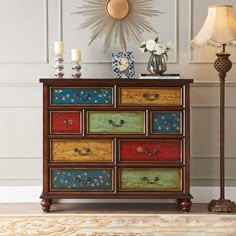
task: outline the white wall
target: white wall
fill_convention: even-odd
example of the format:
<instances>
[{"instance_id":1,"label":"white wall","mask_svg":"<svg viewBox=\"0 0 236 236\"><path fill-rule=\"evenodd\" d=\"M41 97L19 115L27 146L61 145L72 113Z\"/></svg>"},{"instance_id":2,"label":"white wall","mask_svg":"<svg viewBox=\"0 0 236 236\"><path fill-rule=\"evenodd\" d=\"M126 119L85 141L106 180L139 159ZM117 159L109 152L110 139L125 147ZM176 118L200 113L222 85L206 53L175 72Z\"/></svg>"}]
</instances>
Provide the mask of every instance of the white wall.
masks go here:
<instances>
[{"instance_id":1,"label":"white wall","mask_svg":"<svg viewBox=\"0 0 236 236\"><path fill-rule=\"evenodd\" d=\"M9 187L32 186L40 188L42 180L42 88L38 78L49 78L54 76L54 65L53 42L59 40L60 30L61 28L65 45L65 77L70 77L71 72L70 53L71 48L81 48L82 54L82 78L111 78L112 74L111 63L111 52L119 49L118 45L114 45L104 54L102 38L90 46L86 45L90 36L90 30L75 30L84 20L83 16L70 14L84 1L80 0L63 0L63 18L59 13L59 0L0 0L0 26L1 30L0 47L0 191L6 191ZM202 1L196 0L155 0L156 8L165 13L151 20L163 41L172 41L175 46L175 51L169 54L168 73L180 73L182 78L192 78L195 82L191 88L191 187L201 187L205 191L204 187L218 186L219 172L219 86L217 74L212 65L215 58L216 49L208 48L189 49L191 38L199 31L207 15L207 6L217 4L232 4L236 11L236 3L232 0L206 0ZM236 48L227 48L232 55L233 67L227 76L226 101L226 184L236 190L236 150L235 146L236 134L235 122L236 118L236 85L235 81L236 67ZM147 54L142 54L134 43L129 43L127 49L135 53L136 74L145 72L148 56ZM144 33L144 40L155 38L154 34ZM60 16L63 20L60 27Z\"/></svg>"}]
</instances>

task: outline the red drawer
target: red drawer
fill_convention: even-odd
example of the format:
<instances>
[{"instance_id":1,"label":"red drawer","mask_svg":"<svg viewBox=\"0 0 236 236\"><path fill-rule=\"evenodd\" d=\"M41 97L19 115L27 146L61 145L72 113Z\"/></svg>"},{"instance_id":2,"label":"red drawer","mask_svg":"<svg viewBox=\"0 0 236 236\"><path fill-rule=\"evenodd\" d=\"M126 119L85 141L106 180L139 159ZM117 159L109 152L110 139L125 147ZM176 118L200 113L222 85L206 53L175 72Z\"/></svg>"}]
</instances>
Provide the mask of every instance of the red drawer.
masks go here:
<instances>
[{"instance_id":1,"label":"red drawer","mask_svg":"<svg viewBox=\"0 0 236 236\"><path fill-rule=\"evenodd\" d=\"M120 152L120 161L161 161L159 162L181 161L182 157L182 141L180 140L152 141L153 140L146 141L142 141L138 140L140 141L121 141L119 142Z\"/></svg>"},{"instance_id":2,"label":"red drawer","mask_svg":"<svg viewBox=\"0 0 236 236\"><path fill-rule=\"evenodd\" d=\"M52 112L51 113L51 133L81 133L81 112L76 112L58 111L54 111Z\"/></svg>"}]
</instances>

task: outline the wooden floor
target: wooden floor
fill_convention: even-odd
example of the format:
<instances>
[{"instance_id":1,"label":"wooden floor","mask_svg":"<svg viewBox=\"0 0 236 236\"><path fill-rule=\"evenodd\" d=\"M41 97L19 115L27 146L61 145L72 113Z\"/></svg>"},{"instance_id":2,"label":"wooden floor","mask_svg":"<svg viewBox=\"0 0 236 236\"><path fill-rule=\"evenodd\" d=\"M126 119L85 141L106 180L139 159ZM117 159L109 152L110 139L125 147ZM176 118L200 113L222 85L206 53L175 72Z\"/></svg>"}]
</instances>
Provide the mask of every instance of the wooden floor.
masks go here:
<instances>
[{"instance_id":1,"label":"wooden floor","mask_svg":"<svg viewBox=\"0 0 236 236\"><path fill-rule=\"evenodd\" d=\"M50 213L63 214L106 214L110 213L119 214L164 214L186 214L177 208L177 204L157 203L159 204L153 203L134 203L130 204L124 203L60 203L58 204L53 204ZM43 213L40 204L33 203L29 204L0 204L0 214L39 214ZM207 204L193 204L190 213L193 214L214 214L208 211ZM236 214L236 213L228 213L231 214Z\"/></svg>"}]
</instances>

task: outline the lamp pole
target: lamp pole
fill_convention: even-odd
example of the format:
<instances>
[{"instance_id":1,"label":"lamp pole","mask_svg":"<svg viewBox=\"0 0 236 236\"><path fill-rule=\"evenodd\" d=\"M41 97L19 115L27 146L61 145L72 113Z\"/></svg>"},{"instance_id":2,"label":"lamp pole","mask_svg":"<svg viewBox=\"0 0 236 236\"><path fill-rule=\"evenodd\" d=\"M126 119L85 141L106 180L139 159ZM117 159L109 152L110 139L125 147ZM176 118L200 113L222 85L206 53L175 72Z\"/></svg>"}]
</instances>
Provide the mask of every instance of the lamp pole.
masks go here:
<instances>
[{"instance_id":1,"label":"lamp pole","mask_svg":"<svg viewBox=\"0 0 236 236\"><path fill-rule=\"evenodd\" d=\"M209 203L208 208L210 210L214 212L229 212L236 211L236 206L234 202L230 200L226 200L225 197L225 80L226 74L232 67L232 63L229 58L230 54L229 54L225 52L225 48L226 44L223 44L223 49L221 53L216 54L217 58L214 63L214 65L215 69L219 72L220 86L220 199L218 200L213 200Z\"/></svg>"}]
</instances>

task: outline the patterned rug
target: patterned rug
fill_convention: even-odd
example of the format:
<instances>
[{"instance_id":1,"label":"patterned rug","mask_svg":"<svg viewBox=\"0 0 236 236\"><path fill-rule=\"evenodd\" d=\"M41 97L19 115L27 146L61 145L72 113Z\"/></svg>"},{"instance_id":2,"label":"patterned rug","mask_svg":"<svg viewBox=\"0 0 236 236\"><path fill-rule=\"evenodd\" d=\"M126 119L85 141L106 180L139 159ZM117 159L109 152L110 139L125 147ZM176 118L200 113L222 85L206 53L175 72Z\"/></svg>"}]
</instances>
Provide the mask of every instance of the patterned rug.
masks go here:
<instances>
[{"instance_id":1,"label":"patterned rug","mask_svg":"<svg viewBox=\"0 0 236 236\"><path fill-rule=\"evenodd\" d=\"M98 214L94 215L90 214L62 214L43 214L39 215L0 215L0 236L68 236L66 235L74 236L181 236L236 236L236 215L228 214L153 214Z\"/></svg>"}]
</instances>

